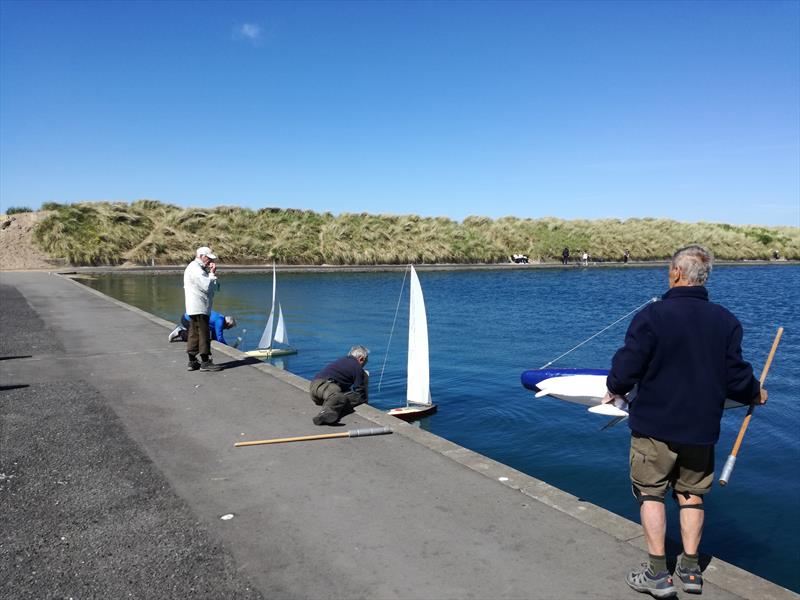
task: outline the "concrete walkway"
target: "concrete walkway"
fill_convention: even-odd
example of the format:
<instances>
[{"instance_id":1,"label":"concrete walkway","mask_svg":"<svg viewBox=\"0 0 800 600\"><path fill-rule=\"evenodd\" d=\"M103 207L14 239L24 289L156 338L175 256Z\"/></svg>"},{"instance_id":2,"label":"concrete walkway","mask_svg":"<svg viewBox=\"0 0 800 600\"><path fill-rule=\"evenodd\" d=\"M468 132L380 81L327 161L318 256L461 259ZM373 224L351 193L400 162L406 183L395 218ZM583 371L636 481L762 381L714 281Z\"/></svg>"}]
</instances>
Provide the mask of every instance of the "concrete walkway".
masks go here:
<instances>
[{"instance_id":1,"label":"concrete walkway","mask_svg":"<svg viewBox=\"0 0 800 600\"><path fill-rule=\"evenodd\" d=\"M624 573L645 558L639 526L525 475L366 406L344 419L347 429L389 425L394 435L236 448L236 441L332 432L310 422L317 409L307 396L307 381L214 343L215 362L226 367L219 373L187 372L184 345L166 343L171 324L53 273L0 273L0 340L0 501L10 509L4 519L0 550L0 596L18 597L100 597L111 591L115 597L247 597L288 598L641 598L624 584ZM59 531L41 532L41 523L59 523L46 515L58 505L37 504L38 525L22 517L31 512L32 493L22 485L28 461L39 464L39 473L52 473L82 460L95 475L88 486L69 482L51 489L73 488L78 508L123 486L126 494L115 494L112 504L131 513L109 513L98 501L71 515L72 543L57 552L46 551L42 539L59 546ZM714 558L707 567L703 598L798 598L796 594ZM114 469L95 450L90 461L76 444L44 439L28 448L33 422L56 428L47 414L58 415L60 436L92 430L89 447L106 448ZM116 551L110 575L81 564L84 556L106 565L84 542L92 529ZM61 406L72 397L77 403L93 397L97 403L69 412ZM43 585L31 572L47 574ZM147 561L152 552L160 552L158 561ZM35 498L54 498L48 491ZM42 406L34 418L31 407Z\"/></svg>"}]
</instances>

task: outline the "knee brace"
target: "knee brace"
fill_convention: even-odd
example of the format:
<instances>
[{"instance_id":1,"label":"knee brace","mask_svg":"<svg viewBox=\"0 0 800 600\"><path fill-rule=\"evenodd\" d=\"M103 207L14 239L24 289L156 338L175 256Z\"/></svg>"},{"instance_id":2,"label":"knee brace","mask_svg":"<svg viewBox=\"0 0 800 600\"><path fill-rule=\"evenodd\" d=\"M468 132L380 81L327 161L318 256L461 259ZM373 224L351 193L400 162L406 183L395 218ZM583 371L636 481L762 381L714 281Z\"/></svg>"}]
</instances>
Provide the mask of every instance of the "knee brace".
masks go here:
<instances>
[{"instance_id":1,"label":"knee brace","mask_svg":"<svg viewBox=\"0 0 800 600\"><path fill-rule=\"evenodd\" d=\"M679 504L679 510L688 509L704 510L704 503L702 495L695 494L691 494L687 492L678 492L673 490L672 496L675 502ZM678 497L679 493L686 501L691 496L695 496L699 498L700 502L693 504L687 504L681 505L678 501Z\"/></svg>"},{"instance_id":2,"label":"knee brace","mask_svg":"<svg viewBox=\"0 0 800 600\"><path fill-rule=\"evenodd\" d=\"M631 488L633 495L637 502L641 505L643 502L648 501L659 502L663 503L664 501L663 497L654 496L648 495L643 495L639 489L632 483Z\"/></svg>"}]
</instances>

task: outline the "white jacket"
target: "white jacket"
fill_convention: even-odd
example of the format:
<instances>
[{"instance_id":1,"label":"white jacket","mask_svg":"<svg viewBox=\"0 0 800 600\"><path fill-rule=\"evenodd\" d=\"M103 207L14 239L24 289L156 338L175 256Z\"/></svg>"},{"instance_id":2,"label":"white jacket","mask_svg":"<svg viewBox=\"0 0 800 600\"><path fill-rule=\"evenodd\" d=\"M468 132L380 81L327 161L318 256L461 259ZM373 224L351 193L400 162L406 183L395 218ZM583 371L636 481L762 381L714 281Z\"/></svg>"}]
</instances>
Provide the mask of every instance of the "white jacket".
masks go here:
<instances>
[{"instance_id":1,"label":"white jacket","mask_svg":"<svg viewBox=\"0 0 800 600\"><path fill-rule=\"evenodd\" d=\"M215 274L206 271L201 260L197 258L190 263L186 268L184 274L185 306L187 315L202 314L209 314L212 306L214 293L217 288L217 278Z\"/></svg>"}]
</instances>

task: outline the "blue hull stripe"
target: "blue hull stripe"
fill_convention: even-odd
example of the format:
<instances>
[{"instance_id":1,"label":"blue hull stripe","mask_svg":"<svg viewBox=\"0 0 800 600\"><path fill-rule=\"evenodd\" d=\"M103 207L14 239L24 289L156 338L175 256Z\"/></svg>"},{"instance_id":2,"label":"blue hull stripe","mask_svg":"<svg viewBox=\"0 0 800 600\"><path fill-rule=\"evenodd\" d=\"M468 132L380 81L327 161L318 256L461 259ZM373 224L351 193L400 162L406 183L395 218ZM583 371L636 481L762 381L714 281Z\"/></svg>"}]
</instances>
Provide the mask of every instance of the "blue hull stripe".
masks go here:
<instances>
[{"instance_id":1,"label":"blue hull stripe","mask_svg":"<svg viewBox=\"0 0 800 600\"><path fill-rule=\"evenodd\" d=\"M521 376L522 385L526 388L533 391L539 391L537 384L543 380L555 377L574 375L602 375L607 376L609 371L606 369L591 369L569 368L551 368L542 369L533 369L524 371Z\"/></svg>"}]
</instances>

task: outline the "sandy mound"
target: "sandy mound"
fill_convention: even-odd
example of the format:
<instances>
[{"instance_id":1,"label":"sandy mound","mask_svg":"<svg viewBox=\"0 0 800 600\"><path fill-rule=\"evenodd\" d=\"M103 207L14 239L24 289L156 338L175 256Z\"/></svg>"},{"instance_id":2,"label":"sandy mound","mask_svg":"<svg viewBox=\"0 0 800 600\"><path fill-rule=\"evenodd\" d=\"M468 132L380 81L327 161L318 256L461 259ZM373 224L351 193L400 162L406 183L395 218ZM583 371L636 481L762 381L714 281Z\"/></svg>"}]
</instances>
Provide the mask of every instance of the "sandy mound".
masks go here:
<instances>
[{"instance_id":1,"label":"sandy mound","mask_svg":"<svg viewBox=\"0 0 800 600\"><path fill-rule=\"evenodd\" d=\"M63 261L52 260L36 246L32 238L34 225L48 214L44 211L39 212L21 213L8 216L0 213L0 270L29 270L50 269L63 264Z\"/></svg>"}]
</instances>

